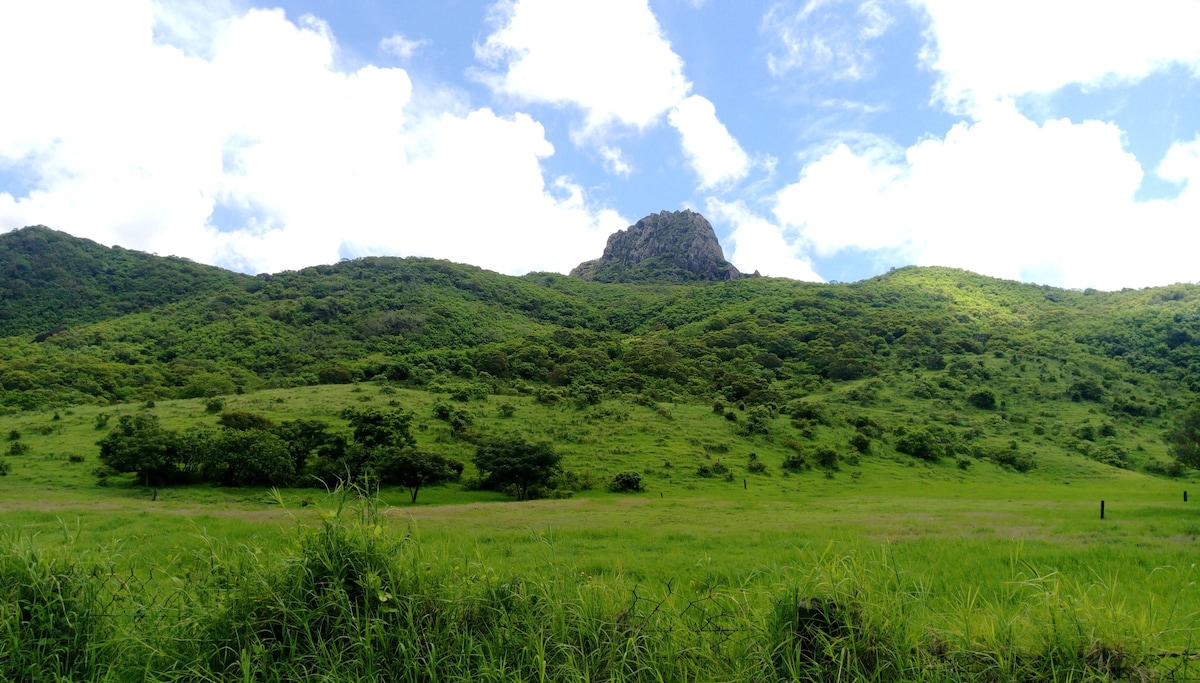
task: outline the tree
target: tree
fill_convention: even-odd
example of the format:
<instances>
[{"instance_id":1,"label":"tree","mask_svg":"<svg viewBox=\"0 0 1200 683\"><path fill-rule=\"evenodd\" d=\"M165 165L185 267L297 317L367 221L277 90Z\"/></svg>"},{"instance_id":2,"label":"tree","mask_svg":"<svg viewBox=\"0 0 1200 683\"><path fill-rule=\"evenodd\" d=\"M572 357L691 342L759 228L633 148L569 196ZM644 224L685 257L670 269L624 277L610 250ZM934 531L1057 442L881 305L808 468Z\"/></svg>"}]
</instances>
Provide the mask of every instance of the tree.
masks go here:
<instances>
[{"instance_id":1,"label":"tree","mask_svg":"<svg viewBox=\"0 0 1200 683\"><path fill-rule=\"evenodd\" d=\"M156 416L151 414L122 415L116 427L97 443L100 447L100 461L118 472L136 472L138 477L148 486L159 483L178 473L179 463L178 435L161 427Z\"/></svg>"},{"instance_id":2,"label":"tree","mask_svg":"<svg viewBox=\"0 0 1200 683\"><path fill-rule=\"evenodd\" d=\"M302 475L305 471L310 456L314 453L319 451L334 443L334 436L328 432L328 425L324 422L313 420L302 419L283 422L270 431L283 440L292 459L296 475Z\"/></svg>"},{"instance_id":3,"label":"tree","mask_svg":"<svg viewBox=\"0 0 1200 683\"><path fill-rule=\"evenodd\" d=\"M443 456L414 449L389 449L379 459L376 467L382 483L402 485L409 490L412 504L416 502L419 490L424 486L436 484L459 477L462 471L462 463L449 460Z\"/></svg>"},{"instance_id":4,"label":"tree","mask_svg":"<svg viewBox=\"0 0 1200 683\"><path fill-rule=\"evenodd\" d=\"M353 440L368 450L376 448L389 447L400 449L413 448L417 442L411 432L411 426L414 416L411 412L395 410L391 411L382 411L372 408L363 410L352 408L346 408L341 416L348 421L353 431Z\"/></svg>"},{"instance_id":5,"label":"tree","mask_svg":"<svg viewBox=\"0 0 1200 683\"><path fill-rule=\"evenodd\" d=\"M293 459L282 439L271 432L260 430L237 430L225 428L219 431L211 443L201 469L204 479L225 486L286 486L295 476Z\"/></svg>"},{"instance_id":6,"label":"tree","mask_svg":"<svg viewBox=\"0 0 1200 683\"><path fill-rule=\"evenodd\" d=\"M519 500L525 500L531 487L543 485L560 469L561 455L557 454L548 443L531 443L518 438L480 443L473 461L483 478L486 487L496 490L512 486Z\"/></svg>"},{"instance_id":7,"label":"tree","mask_svg":"<svg viewBox=\"0 0 1200 683\"><path fill-rule=\"evenodd\" d=\"M1164 439L1168 445L1168 451L1180 464L1194 468L1200 468L1200 403L1193 406L1186 412L1176 417L1174 427L1165 435Z\"/></svg>"}]
</instances>

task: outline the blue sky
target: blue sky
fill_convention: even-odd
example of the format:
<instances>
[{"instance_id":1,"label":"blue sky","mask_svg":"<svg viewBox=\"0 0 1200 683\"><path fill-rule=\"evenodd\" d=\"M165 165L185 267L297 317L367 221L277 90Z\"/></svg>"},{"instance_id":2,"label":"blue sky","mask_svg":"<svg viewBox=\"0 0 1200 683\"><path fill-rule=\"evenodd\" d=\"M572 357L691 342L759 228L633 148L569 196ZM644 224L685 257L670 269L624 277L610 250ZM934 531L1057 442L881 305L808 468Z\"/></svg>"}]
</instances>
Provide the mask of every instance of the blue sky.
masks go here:
<instances>
[{"instance_id":1,"label":"blue sky","mask_svg":"<svg viewBox=\"0 0 1200 683\"><path fill-rule=\"evenodd\" d=\"M955 266L994 276L1071 287L1123 288L1200 279L1200 1L1146 0L1137 4L1088 0L736 0L301 0L280 2L112 0L106 3L45 1L0 4L0 72L7 98L0 112L0 231L40 223L90 239L255 273L291 269L369 254L434 256L515 274L539 270L564 271L601 253L608 235L655 211L693 208L710 218L729 259L744 271L809 280L857 280L906 264Z\"/></svg>"}]
</instances>

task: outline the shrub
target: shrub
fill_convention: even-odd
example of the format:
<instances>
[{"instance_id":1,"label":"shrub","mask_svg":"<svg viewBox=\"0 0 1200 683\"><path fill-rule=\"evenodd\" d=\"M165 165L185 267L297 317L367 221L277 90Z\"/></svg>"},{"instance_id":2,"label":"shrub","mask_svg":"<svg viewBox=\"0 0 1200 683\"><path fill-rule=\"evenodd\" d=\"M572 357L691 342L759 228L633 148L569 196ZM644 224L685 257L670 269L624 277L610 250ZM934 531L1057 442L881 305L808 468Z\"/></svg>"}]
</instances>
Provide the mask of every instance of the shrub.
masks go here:
<instances>
[{"instance_id":1,"label":"shrub","mask_svg":"<svg viewBox=\"0 0 1200 683\"><path fill-rule=\"evenodd\" d=\"M840 456L836 450L829 446L824 445L816 448L814 455L817 465L824 469L831 471L839 470Z\"/></svg>"},{"instance_id":2,"label":"shrub","mask_svg":"<svg viewBox=\"0 0 1200 683\"><path fill-rule=\"evenodd\" d=\"M509 403L505 402L498 407L498 413L501 418L510 418L514 416L516 411L515 407Z\"/></svg>"},{"instance_id":3,"label":"shrub","mask_svg":"<svg viewBox=\"0 0 1200 683\"><path fill-rule=\"evenodd\" d=\"M984 388L971 393L967 398L968 403L977 408L984 410L992 410L996 408L997 400L995 393L990 389Z\"/></svg>"},{"instance_id":4,"label":"shrub","mask_svg":"<svg viewBox=\"0 0 1200 683\"><path fill-rule=\"evenodd\" d=\"M6 460L0 460L0 476L7 476L11 471L11 463Z\"/></svg>"},{"instance_id":5,"label":"shrub","mask_svg":"<svg viewBox=\"0 0 1200 683\"><path fill-rule=\"evenodd\" d=\"M318 371L318 382L321 384L348 384L354 381L353 373L347 368L341 365L332 365Z\"/></svg>"},{"instance_id":6,"label":"shrub","mask_svg":"<svg viewBox=\"0 0 1200 683\"><path fill-rule=\"evenodd\" d=\"M641 476L639 473L631 471L626 471L616 474L608 484L607 487L610 492L621 493L625 493L640 492L644 490L642 485Z\"/></svg>"},{"instance_id":7,"label":"shrub","mask_svg":"<svg viewBox=\"0 0 1200 683\"><path fill-rule=\"evenodd\" d=\"M27 443L19 441L11 443L7 451L8 456L19 456L28 454L31 449Z\"/></svg>"},{"instance_id":8,"label":"shrub","mask_svg":"<svg viewBox=\"0 0 1200 683\"><path fill-rule=\"evenodd\" d=\"M896 439L896 450L923 460L935 461L946 455L946 447L926 429L919 428L906 431Z\"/></svg>"},{"instance_id":9,"label":"shrub","mask_svg":"<svg viewBox=\"0 0 1200 683\"><path fill-rule=\"evenodd\" d=\"M214 397L207 400L205 407L206 412L210 414L220 413L224 408L224 401L218 397Z\"/></svg>"},{"instance_id":10,"label":"shrub","mask_svg":"<svg viewBox=\"0 0 1200 683\"><path fill-rule=\"evenodd\" d=\"M707 465L702 465L697 468L697 476L708 478L719 476L727 477L732 474L727 465L719 460L715 462Z\"/></svg>"},{"instance_id":11,"label":"shrub","mask_svg":"<svg viewBox=\"0 0 1200 683\"><path fill-rule=\"evenodd\" d=\"M811 469L812 465L803 453L797 452L786 456L781 465L784 470L792 472L799 472Z\"/></svg>"},{"instance_id":12,"label":"shrub","mask_svg":"<svg viewBox=\"0 0 1200 683\"><path fill-rule=\"evenodd\" d=\"M770 422L773 416L771 409L766 406L759 405L751 407L747 412L745 421L740 424L737 431L740 435L749 437L757 435L770 435Z\"/></svg>"},{"instance_id":13,"label":"shrub","mask_svg":"<svg viewBox=\"0 0 1200 683\"><path fill-rule=\"evenodd\" d=\"M94 425L96 430L101 430L105 429L110 419L110 414L102 412L96 415Z\"/></svg>"},{"instance_id":14,"label":"shrub","mask_svg":"<svg viewBox=\"0 0 1200 683\"><path fill-rule=\"evenodd\" d=\"M272 421L264 416L245 411L232 411L221 414L218 420L218 424L227 428L240 431L249 430L261 430L265 431L270 430L274 427Z\"/></svg>"},{"instance_id":15,"label":"shrub","mask_svg":"<svg viewBox=\"0 0 1200 683\"><path fill-rule=\"evenodd\" d=\"M9 432L8 437L8 441L19 441L22 437L22 433L18 430L14 429Z\"/></svg>"},{"instance_id":16,"label":"shrub","mask_svg":"<svg viewBox=\"0 0 1200 683\"><path fill-rule=\"evenodd\" d=\"M856 432L851 438L849 443L858 453L865 454L869 453L871 449L871 439L862 432Z\"/></svg>"}]
</instances>

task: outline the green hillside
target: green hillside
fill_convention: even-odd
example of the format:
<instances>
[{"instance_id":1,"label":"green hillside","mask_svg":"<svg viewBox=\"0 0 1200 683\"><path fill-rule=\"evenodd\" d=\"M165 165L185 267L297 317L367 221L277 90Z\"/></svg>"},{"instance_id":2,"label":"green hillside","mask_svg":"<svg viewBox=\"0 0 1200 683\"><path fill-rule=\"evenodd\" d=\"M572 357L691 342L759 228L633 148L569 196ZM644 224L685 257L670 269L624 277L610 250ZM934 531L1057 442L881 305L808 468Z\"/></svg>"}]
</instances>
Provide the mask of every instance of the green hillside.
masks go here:
<instances>
[{"instance_id":1,"label":"green hillside","mask_svg":"<svg viewBox=\"0 0 1200 683\"><path fill-rule=\"evenodd\" d=\"M109 248L40 225L0 234L0 337L23 335L46 337L65 328L148 310L174 302L227 290L243 283L248 277L174 257L165 258L117 247Z\"/></svg>"},{"instance_id":2,"label":"green hillside","mask_svg":"<svg viewBox=\"0 0 1200 683\"><path fill-rule=\"evenodd\" d=\"M5 297L9 323L0 351L0 676L8 680L375 680L970 681L1185 680L1194 674L1198 589L1193 562L1200 514L1186 496L1198 476L1172 459L1163 437L1195 399L1200 288L1192 285L1107 293L1018 284L946 268L903 268L864 282L826 285L765 278L694 284L601 284L549 273L512 277L433 259L368 258L256 278L96 245L40 228L18 234L54 249L9 250L4 258L39 277L5 279L4 291L68 292L65 298ZM503 449L558 459L535 478L516 484L484 457ZM74 254L88 264L61 269L48 254Z\"/></svg>"},{"instance_id":3,"label":"green hillside","mask_svg":"<svg viewBox=\"0 0 1200 683\"><path fill-rule=\"evenodd\" d=\"M1200 344L1200 287L1188 285L1124 292L1072 291L999 280L952 269L909 267L855 284L816 284L768 278L685 285L600 284L554 274L510 277L463 265L427 259L368 258L253 278L172 259L101 247L38 227L5 235L10 272L4 291L42 291L47 296L6 298L11 332L23 321L21 333L0 341L2 404L11 410L225 395L262 389L383 379L413 388L455 391L464 396L529 395L547 403L591 405L607 398L717 406L730 416L803 414L805 403L828 402L876 414L880 423L919 423L933 428L947 454L964 453L979 435L978 423L1002 422L1024 442L1050 439L1055 446L1122 467L1159 467L1160 437L1174 415L1193 401ZM36 341L27 332L50 326L62 330ZM54 266L70 258L88 265Z\"/></svg>"}]
</instances>

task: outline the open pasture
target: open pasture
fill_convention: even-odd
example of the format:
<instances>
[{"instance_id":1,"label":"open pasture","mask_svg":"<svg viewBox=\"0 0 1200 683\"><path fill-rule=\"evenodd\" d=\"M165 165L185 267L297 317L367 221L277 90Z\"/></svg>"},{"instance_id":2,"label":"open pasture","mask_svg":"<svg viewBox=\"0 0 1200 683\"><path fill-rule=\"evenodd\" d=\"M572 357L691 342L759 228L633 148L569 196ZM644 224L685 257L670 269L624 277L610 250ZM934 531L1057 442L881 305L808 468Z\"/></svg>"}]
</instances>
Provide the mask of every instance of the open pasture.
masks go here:
<instances>
[{"instance_id":1,"label":"open pasture","mask_svg":"<svg viewBox=\"0 0 1200 683\"><path fill-rule=\"evenodd\" d=\"M97 485L97 415L149 410L144 406L87 407L0 417L0 435L17 431L28 452L8 457L13 470L0 481L0 523L10 576L35 559L46 567L91 567L92 576L127 577L104 621L70 669L127 681L131 671L93 658L119 651L157 666L148 678L296 680L329 663L353 681L374 676L430 680L526 680L540 670L551 680L788 680L1059 680L1184 677L1197 642L1200 595L1194 563L1200 531L1200 502L1182 500L1195 479L1165 479L1108 467L1046 448L1037 469L1020 474L987 462L919 461L880 447L835 470L784 471L786 420L778 417L770 435L746 438L705 406L606 402L590 408L540 404L529 396L511 395L468 402L478 430L552 439L570 471L590 472L599 485L566 499L517 502L495 492L462 491L456 483L424 490L415 506L402 489L350 493L318 487L279 490L186 486L150 491L119 475ZM338 425L342 406L369 403L414 411L420 445L470 462L470 447L429 416L442 395L363 384L271 391L226 398L226 408L256 412L277 421L305 417ZM354 641L343 654L312 652L252 624L272 600L288 619L306 620L288 610L332 608L286 602L287 591L317 591L291 583L295 568L320 564L324 552L348 562L346 585L369 586L374 596L354 598L308 644L336 634ZM429 600L441 604L439 622L421 627L444 658L397 653L399 634L363 643L364 629L420 617ZM160 401L152 409L171 429L216 422L200 400ZM181 644L189 627L237 652L208 661ZM646 492L608 494L602 482L628 468L641 472ZM138 599L173 604L150 621L136 619ZM48 653L22 654L17 638L12 661L45 667ZM483 613L497 621L464 642L461 633ZM729 465L730 477L698 476L698 469L718 460ZM813 436L832 443L845 435L836 421ZM746 471L751 452L768 465L765 474ZM515 407L513 417L500 416L502 402ZM819 605L817 623L804 618Z\"/></svg>"}]
</instances>

